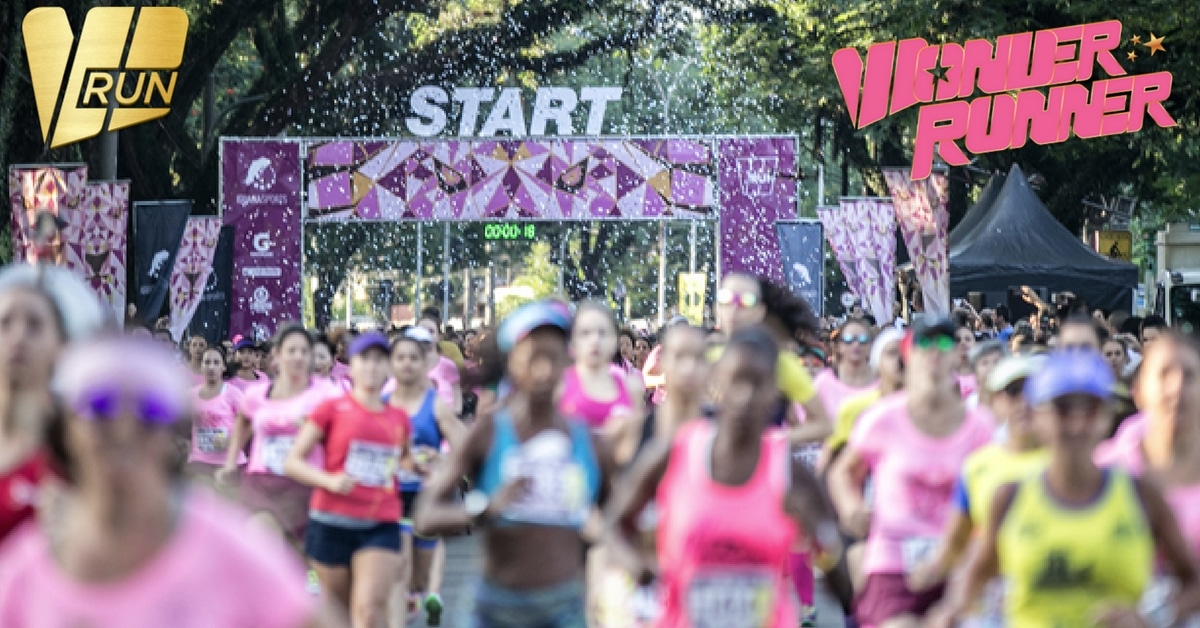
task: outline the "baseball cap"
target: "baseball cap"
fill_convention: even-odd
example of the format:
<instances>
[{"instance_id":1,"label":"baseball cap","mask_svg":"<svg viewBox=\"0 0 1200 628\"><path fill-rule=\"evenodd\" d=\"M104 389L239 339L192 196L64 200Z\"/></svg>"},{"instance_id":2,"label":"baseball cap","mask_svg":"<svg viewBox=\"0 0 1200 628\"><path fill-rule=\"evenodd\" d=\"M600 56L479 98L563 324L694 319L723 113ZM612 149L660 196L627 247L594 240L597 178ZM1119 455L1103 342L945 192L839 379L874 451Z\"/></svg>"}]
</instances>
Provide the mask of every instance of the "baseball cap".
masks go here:
<instances>
[{"instance_id":1,"label":"baseball cap","mask_svg":"<svg viewBox=\"0 0 1200 628\"><path fill-rule=\"evenodd\" d=\"M1002 359L996 365L989 375L985 383L987 389L992 392L997 392L1007 387L1014 382L1023 379L1027 379L1040 370L1045 362L1045 356L1010 356Z\"/></svg>"},{"instance_id":2,"label":"baseball cap","mask_svg":"<svg viewBox=\"0 0 1200 628\"><path fill-rule=\"evenodd\" d=\"M255 343L252 339L248 338L242 338L237 340L234 344L233 349L236 352L245 349L255 349Z\"/></svg>"},{"instance_id":3,"label":"baseball cap","mask_svg":"<svg viewBox=\"0 0 1200 628\"><path fill-rule=\"evenodd\" d=\"M689 319L685 316L681 314L676 314L669 319L666 326L669 327L680 325L689 325L690 323Z\"/></svg>"},{"instance_id":4,"label":"baseball cap","mask_svg":"<svg viewBox=\"0 0 1200 628\"><path fill-rule=\"evenodd\" d=\"M1036 405L1046 403L1063 396L1073 394L1085 394L1104 399L1110 397L1116 382L1110 367L1098 352L1090 350L1070 350L1051 353L1045 357L1040 369L1030 377L1026 385L1026 396L1031 404Z\"/></svg>"},{"instance_id":5,"label":"baseball cap","mask_svg":"<svg viewBox=\"0 0 1200 628\"><path fill-rule=\"evenodd\" d=\"M409 339L422 343L433 344L435 341L431 332L423 327L416 326L412 326L405 331L404 336Z\"/></svg>"},{"instance_id":6,"label":"baseball cap","mask_svg":"<svg viewBox=\"0 0 1200 628\"><path fill-rule=\"evenodd\" d=\"M881 364L883 351L889 344L903 341L907 335L905 331L892 327L888 327L883 329L875 339L872 345L869 358L869 363L872 369L877 370Z\"/></svg>"},{"instance_id":7,"label":"baseball cap","mask_svg":"<svg viewBox=\"0 0 1200 628\"><path fill-rule=\"evenodd\" d=\"M500 327L497 334L497 343L501 352L508 353L522 340L535 330L544 327L553 327L569 335L571 326L571 314L566 304L552 299L529 303L520 307L507 317Z\"/></svg>"},{"instance_id":8,"label":"baseball cap","mask_svg":"<svg viewBox=\"0 0 1200 628\"><path fill-rule=\"evenodd\" d=\"M912 326L912 332L914 341L925 339L947 336L953 338L955 335L956 328L953 322L946 318L939 318L923 317Z\"/></svg>"},{"instance_id":9,"label":"baseball cap","mask_svg":"<svg viewBox=\"0 0 1200 628\"><path fill-rule=\"evenodd\" d=\"M390 349L390 345L385 335L378 332L370 332L361 334L353 339L347 350L348 357L352 358L365 352L371 349L380 349L386 354Z\"/></svg>"},{"instance_id":10,"label":"baseball cap","mask_svg":"<svg viewBox=\"0 0 1200 628\"><path fill-rule=\"evenodd\" d=\"M988 355L995 353L1000 353L1003 358L1007 353L1007 346L1002 341L994 339L977 342L971 349L969 353L969 362L973 368L979 360Z\"/></svg>"}]
</instances>

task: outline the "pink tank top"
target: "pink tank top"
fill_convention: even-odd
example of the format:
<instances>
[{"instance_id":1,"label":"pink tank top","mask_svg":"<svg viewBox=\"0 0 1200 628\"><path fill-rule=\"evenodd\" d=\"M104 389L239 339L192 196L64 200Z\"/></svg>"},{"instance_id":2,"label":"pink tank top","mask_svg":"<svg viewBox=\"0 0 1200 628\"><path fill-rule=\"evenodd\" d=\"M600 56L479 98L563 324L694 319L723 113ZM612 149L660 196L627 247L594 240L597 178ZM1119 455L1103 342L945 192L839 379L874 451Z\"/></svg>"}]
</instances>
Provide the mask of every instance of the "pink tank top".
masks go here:
<instances>
[{"instance_id":1,"label":"pink tank top","mask_svg":"<svg viewBox=\"0 0 1200 628\"><path fill-rule=\"evenodd\" d=\"M583 421L592 429L601 428L614 416L629 412L633 409L624 380L624 372L618 365L613 365L609 370L618 391L616 398L605 402L597 401L587 396L575 367L569 367L564 375L564 387L559 402L559 410L566 415Z\"/></svg>"},{"instance_id":2,"label":"pink tank top","mask_svg":"<svg viewBox=\"0 0 1200 628\"><path fill-rule=\"evenodd\" d=\"M304 583L304 570L294 551L267 533L245 526L245 515L217 497L197 490L187 493L177 528L159 552L125 580L101 584L80 582L63 573L56 562L46 537L36 525L27 525L12 537L0 557L0 627L47 627L86 626L93 628L154 628L164 626L176 628L230 627L293 628L303 625L317 613L318 600L307 593Z\"/></svg>"},{"instance_id":3,"label":"pink tank top","mask_svg":"<svg viewBox=\"0 0 1200 628\"><path fill-rule=\"evenodd\" d=\"M711 447L716 427L707 421L693 421L681 427L673 446L668 466L655 498L658 510L657 550L661 572L663 613L659 626L665 628L792 628L800 623L785 576L786 560L796 540L799 528L783 510L784 498L790 487L790 462L787 441L764 434L758 466L748 482L740 486L720 485L711 479Z\"/></svg>"},{"instance_id":4,"label":"pink tank top","mask_svg":"<svg viewBox=\"0 0 1200 628\"><path fill-rule=\"evenodd\" d=\"M221 391L212 399L203 399L199 394L202 387L197 387L193 392L193 399L195 410L192 433L192 446L188 462L198 462L215 465L223 465L226 461L227 449L234 431L234 425L242 404L243 392L227 383L222 385ZM239 453L238 464L245 464L246 460L244 453Z\"/></svg>"}]
</instances>

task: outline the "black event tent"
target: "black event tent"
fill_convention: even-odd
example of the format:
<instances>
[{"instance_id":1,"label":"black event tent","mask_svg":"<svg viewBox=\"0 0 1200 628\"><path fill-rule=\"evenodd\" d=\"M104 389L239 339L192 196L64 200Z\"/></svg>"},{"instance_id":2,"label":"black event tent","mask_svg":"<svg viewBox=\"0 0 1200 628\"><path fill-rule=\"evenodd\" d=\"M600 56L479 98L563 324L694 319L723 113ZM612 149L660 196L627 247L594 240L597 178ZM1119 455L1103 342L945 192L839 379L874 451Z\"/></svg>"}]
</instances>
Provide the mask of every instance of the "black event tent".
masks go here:
<instances>
[{"instance_id":1,"label":"black event tent","mask_svg":"<svg viewBox=\"0 0 1200 628\"><path fill-rule=\"evenodd\" d=\"M949 246L952 251L960 243L970 240L969 234L978 226L991 208L1006 180L1006 174L1002 172L996 172L988 181L982 191L978 200L966 213L961 221L949 235Z\"/></svg>"},{"instance_id":2,"label":"black event tent","mask_svg":"<svg viewBox=\"0 0 1200 628\"><path fill-rule=\"evenodd\" d=\"M1071 292L1087 300L1093 308L1130 309L1133 290L1138 281L1138 270L1133 264L1111 260L1094 252L1053 217L1029 187L1025 175L1015 163L992 205L967 237L950 251L951 294L959 298L971 292L987 293L989 305L996 304L1012 289L1026 284L1045 293Z\"/></svg>"}]
</instances>

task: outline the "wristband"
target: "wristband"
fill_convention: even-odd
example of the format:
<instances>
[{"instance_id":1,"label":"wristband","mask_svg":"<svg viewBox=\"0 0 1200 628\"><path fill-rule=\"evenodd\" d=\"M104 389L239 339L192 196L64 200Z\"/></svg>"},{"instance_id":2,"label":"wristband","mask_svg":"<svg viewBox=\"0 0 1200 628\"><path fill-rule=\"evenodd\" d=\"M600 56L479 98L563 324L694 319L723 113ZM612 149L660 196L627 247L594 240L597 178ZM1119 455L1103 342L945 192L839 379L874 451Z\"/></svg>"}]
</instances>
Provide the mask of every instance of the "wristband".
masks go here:
<instances>
[{"instance_id":1,"label":"wristband","mask_svg":"<svg viewBox=\"0 0 1200 628\"><path fill-rule=\"evenodd\" d=\"M1173 603L1167 602L1142 616L1150 628L1170 628L1176 625L1178 617L1178 611Z\"/></svg>"}]
</instances>

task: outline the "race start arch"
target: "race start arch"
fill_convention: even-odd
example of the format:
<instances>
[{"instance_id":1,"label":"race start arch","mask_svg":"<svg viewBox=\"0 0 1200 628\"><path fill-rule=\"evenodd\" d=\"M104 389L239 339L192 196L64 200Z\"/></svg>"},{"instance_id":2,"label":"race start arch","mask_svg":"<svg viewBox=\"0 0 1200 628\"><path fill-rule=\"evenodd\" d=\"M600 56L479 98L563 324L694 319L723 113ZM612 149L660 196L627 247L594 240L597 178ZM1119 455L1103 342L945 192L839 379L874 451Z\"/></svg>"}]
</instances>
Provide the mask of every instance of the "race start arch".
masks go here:
<instances>
[{"instance_id":1,"label":"race start arch","mask_svg":"<svg viewBox=\"0 0 1200 628\"><path fill-rule=\"evenodd\" d=\"M710 221L717 255L712 277L739 270L783 279L775 222L795 219L799 207L795 136L699 138L509 139L483 140L223 138L221 146L221 211L223 222L234 231L230 332L265 337L282 321L300 319L302 313L304 236L306 231L337 223L471 222L539 221L672 220Z\"/></svg>"}]
</instances>

